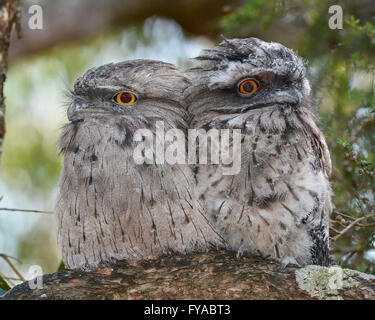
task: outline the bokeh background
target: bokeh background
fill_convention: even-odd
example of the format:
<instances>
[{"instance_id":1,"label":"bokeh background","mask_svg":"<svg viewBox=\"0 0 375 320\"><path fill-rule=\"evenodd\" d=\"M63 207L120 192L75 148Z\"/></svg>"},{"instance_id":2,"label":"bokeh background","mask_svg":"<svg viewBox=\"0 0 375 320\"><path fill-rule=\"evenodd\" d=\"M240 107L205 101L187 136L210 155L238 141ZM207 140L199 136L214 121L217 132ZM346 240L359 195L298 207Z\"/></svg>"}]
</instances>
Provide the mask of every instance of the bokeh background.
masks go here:
<instances>
[{"instance_id":1,"label":"bokeh background","mask_svg":"<svg viewBox=\"0 0 375 320\"><path fill-rule=\"evenodd\" d=\"M156 59L173 63L184 69L192 65L192 60L202 49L212 47L220 41L220 34L230 37L257 37L267 41L276 41L296 50L308 63L315 104L321 117L320 124L327 138L334 166L332 181L335 209L332 216L331 239L332 252L337 264L375 274L375 186L374 182L375 116L375 2L371 0L347 1L317 1L241 0L235 1L215 0L148 1L140 0L55 0L33 1L25 1L22 20L23 36L20 40L15 36L11 41L9 70L5 87L7 132L0 167L0 207L53 211L62 159L58 154L57 143L60 128L66 121L66 99L64 93L81 73L93 66L135 58ZM25 279L35 276L28 271L31 265L40 265L44 273L54 272L60 267L61 259L57 245L54 218L52 214L0 210L0 253L16 258L9 260ZM43 8L43 30L32 30L28 27L29 7L37 3ZM328 25L330 5L341 5L344 16L343 29L331 30ZM19 282L19 277L5 259L0 258L0 275L11 287Z\"/></svg>"}]
</instances>

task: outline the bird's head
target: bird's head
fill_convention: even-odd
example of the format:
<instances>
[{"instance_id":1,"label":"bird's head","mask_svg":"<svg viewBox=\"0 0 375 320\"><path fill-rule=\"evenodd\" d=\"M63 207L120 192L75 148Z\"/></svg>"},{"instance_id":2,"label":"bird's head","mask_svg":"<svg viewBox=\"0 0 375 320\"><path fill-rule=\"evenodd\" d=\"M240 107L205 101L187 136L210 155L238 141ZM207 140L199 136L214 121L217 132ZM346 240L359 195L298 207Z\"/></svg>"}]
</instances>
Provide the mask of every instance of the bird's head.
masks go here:
<instances>
[{"instance_id":1,"label":"bird's head","mask_svg":"<svg viewBox=\"0 0 375 320\"><path fill-rule=\"evenodd\" d=\"M190 83L185 76L172 65L161 61L145 60L130 60L118 63L112 63L90 69L75 81L73 90L71 94L71 102L67 112L69 120L73 122L88 119L94 117L119 117L131 119L167 119L171 117L182 119L186 117L186 113L183 100L183 93Z\"/></svg>"},{"instance_id":2,"label":"bird's head","mask_svg":"<svg viewBox=\"0 0 375 320\"><path fill-rule=\"evenodd\" d=\"M196 58L197 66L189 70L193 85L187 92L186 99L189 105L189 109L193 115L201 115L208 112L218 115L228 115L248 113L257 113L281 107L289 107L296 108L300 106L309 105L310 87L309 82L306 77L306 70L303 60L292 50L278 43L270 43L254 38L245 39L225 39L214 49L204 50L202 54Z\"/></svg>"}]
</instances>

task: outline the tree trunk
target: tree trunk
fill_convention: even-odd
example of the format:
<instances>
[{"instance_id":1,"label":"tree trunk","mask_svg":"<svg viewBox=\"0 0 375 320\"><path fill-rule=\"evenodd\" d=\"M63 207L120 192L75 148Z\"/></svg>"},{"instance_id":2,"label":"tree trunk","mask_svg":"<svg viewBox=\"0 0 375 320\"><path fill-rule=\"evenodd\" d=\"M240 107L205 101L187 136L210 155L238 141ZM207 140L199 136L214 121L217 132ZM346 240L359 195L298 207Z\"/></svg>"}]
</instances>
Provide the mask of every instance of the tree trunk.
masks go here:
<instances>
[{"instance_id":1,"label":"tree trunk","mask_svg":"<svg viewBox=\"0 0 375 320\"><path fill-rule=\"evenodd\" d=\"M8 50L9 46L10 38L12 31L15 26L19 26L20 14L22 6L22 0L0 0L0 157L2 152L2 145L5 133L5 109L3 92L4 84L6 79L6 75L8 63Z\"/></svg>"},{"instance_id":2,"label":"tree trunk","mask_svg":"<svg viewBox=\"0 0 375 320\"><path fill-rule=\"evenodd\" d=\"M163 257L158 259L134 262L122 262L90 272L68 270L46 275L41 278L42 288L36 289L30 289L30 283L26 282L15 287L3 296L0 300L17 299L375 299L375 276L337 267L308 266L303 268L289 267L283 270L278 269L278 264L252 257L245 257L237 258L233 252L221 251L184 256ZM29 281L35 286L36 281Z\"/></svg>"}]
</instances>

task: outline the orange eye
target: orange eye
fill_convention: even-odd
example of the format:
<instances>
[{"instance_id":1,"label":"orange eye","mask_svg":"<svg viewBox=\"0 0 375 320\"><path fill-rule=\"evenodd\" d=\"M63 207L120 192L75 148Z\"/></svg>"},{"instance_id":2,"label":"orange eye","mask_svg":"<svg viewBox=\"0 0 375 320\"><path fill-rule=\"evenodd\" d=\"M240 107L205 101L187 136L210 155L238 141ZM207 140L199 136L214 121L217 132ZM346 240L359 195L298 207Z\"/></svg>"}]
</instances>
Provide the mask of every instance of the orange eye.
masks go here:
<instances>
[{"instance_id":1,"label":"orange eye","mask_svg":"<svg viewBox=\"0 0 375 320\"><path fill-rule=\"evenodd\" d=\"M114 99L118 104L125 105L133 104L136 100L136 96L132 93L130 92L120 92L115 95Z\"/></svg>"},{"instance_id":2,"label":"orange eye","mask_svg":"<svg viewBox=\"0 0 375 320\"><path fill-rule=\"evenodd\" d=\"M244 95L249 95L255 92L259 87L258 83L254 80L250 79L249 79L242 81L239 85L239 92Z\"/></svg>"}]
</instances>

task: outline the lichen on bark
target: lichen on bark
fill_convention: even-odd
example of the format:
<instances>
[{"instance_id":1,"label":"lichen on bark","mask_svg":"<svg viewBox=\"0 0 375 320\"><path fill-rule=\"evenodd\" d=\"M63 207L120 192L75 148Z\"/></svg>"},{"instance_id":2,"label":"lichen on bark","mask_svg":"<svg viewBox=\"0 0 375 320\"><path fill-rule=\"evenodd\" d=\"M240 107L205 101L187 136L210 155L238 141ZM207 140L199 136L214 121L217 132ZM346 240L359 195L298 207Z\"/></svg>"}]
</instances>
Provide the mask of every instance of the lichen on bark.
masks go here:
<instances>
[{"instance_id":1,"label":"lichen on bark","mask_svg":"<svg viewBox=\"0 0 375 320\"><path fill-rule=\"evenodd\" d=\"M296 281L299 287L300 288L305 291L312 297L316 297L320 299L335 299L339 300L344 298L340 293L342 290L346 290L360 286L361 282L356 279L360 278L364 280L373 281L375 280L375 276L348 269L343 269L338 266L325 267L319 266L307 266L296 271Z\"/></svg>"}]
</instances>

